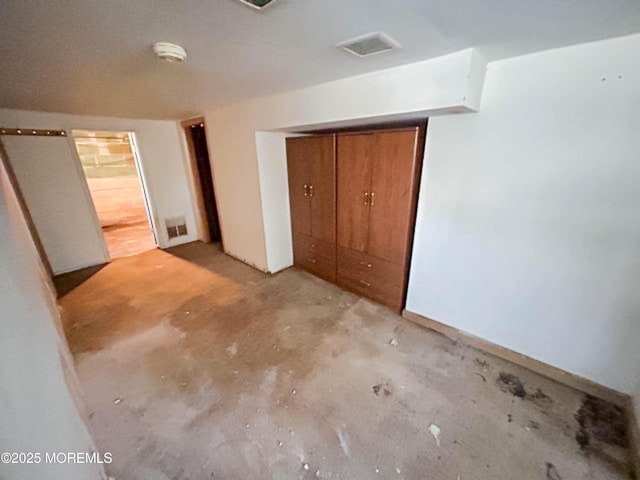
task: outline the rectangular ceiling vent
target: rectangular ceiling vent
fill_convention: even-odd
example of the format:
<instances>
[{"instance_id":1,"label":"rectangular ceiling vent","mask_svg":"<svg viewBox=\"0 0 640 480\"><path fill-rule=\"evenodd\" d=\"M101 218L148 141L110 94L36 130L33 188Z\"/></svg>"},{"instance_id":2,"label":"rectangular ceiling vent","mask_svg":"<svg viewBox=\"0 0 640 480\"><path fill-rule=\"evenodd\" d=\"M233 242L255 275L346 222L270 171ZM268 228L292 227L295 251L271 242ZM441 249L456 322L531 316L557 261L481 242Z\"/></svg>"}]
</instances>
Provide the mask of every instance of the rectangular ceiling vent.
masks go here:
<instances>
[{"instance_id":1,"label":"rectangular ceiling vent","mask_svg":"<svg viewBox=\"0 0 640 480\"><path fill-rule=\"evenodd\" d=\"M265 8L271 4L275 2L275 0L237 0L244 4L258 10L261 10Z\"/></svg>"},{"instance_id":2,"label":"rectangular ceiling vent","mask_svg":"<svg viewBox=\"0 0 640 480\"><path fill-rule=\"evenodd\" d=\"M367 34L339 43L337 47L341 48L354 55L360 57L364 57L380 53L394 49L401 48L400 44L384 33L377 32Z\"/></svg>"}]
</instances>

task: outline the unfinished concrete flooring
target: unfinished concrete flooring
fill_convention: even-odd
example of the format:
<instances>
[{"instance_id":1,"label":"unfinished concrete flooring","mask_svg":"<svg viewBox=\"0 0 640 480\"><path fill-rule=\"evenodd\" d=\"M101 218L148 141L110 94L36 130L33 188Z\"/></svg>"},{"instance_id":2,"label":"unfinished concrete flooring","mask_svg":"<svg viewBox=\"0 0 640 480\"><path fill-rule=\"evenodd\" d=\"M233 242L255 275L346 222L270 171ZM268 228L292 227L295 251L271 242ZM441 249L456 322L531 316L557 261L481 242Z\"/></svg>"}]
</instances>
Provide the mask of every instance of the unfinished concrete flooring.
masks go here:
<instances>
[{"instance_id":1,"label":"unfinished concrete flooring","mask_svg":"<svg viewBox=\"0 0 640 480\"><path fill-rule=\"evenodd\" d=\"M78 274L58 279L68 293L61 298L65 325L90 413L90 427L100 450L114 454L107 471L118 480L315 478L332 479L596 479L629 479L623 438L590 438L586 447L575 439L583 429L576 417L586 399L581 393L415 325L378 306L293 268L270 277L226 256L213 246L195 243L165 252L158 250L114 261L71 290L69 284L81 278Z\"/></svg>"}]
</instances>

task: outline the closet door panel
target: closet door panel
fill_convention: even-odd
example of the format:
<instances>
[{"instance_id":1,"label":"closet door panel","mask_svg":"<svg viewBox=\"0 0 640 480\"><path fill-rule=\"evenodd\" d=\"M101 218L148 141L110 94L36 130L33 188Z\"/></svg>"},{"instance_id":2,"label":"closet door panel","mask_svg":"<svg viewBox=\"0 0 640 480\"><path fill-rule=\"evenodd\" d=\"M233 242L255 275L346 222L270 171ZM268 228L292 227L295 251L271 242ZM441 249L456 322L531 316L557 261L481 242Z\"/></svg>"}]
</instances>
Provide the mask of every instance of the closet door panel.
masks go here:
<instances>
[{"instance_id":1,"label":"closet door panel","mask_svg":"<svg viewBox=\"0 0 640 480\"><path fill-rule=\"evenodd\" d=\"M366 251L368 235L369 211L369 196L371 177L371 158L374 136L370 134L346 134L337 136L337 200L338 204L337 217L337 245L359 251Z\"/></svg>"},{"instance_id":2,"label":"closet door panel","mask_svg":"<svg viewBox=\"0 0 640 480\"><path fill-rule=\"evenodd\" d=\"M292 229L295 244L296 237L295 234L298 233L311 236L311 209L308 186L310 184L311 172L311 166L310 159L312 145L305 136L298 138L290 138L286 140L287 160L290 208Z\"/></svg>"},{"instance_id":3,"label":"closet door panel","mask_svg":"<svg viewBox=\"0 0 640 480\"><path fill-rule=\"evenodd\" d=\"M369 225L368 254L401 265L405 262L409 237L412 233L412 223L413 193L416 187L415 180L417 137L417 129L376 133L376 145L373 160Z\"/></svg>"},{"instance_id":4,"label":"closet door panel","mask_svg":"<svg viewBox=\"0 0 640 480\"><path fill-rule=\"evenodd\" d=\"M335 243L336 229L336 190L335 179L336 167L335 144L335 135L325 135L327 136L308 137L311 173L310 190L311 214L311 236L325 242Z\"/></svg>"}]
</instances>

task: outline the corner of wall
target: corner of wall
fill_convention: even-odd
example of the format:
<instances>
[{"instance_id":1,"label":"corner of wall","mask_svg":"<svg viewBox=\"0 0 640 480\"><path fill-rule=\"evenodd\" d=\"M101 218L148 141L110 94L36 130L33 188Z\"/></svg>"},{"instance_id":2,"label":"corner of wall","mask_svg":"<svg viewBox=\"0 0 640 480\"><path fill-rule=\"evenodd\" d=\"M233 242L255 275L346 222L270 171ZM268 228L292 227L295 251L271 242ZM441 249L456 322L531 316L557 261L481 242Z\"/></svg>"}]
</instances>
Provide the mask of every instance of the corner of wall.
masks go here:
<instances>
[{"instance_id":1,"label":"corner of wall","mask_svg":"<svg viewBox=\"0 0 640 480\"><path fill-rule=\"evenodd\" d=\"M283 132L255 131L255 137L256 155L258 166L263 225L265 233L265 245L267 269L269 273L275 273L292 265L293 261L293 250L291 237L288 184L285 141L287 134Z\"/></svg>"},{"instance_id":2,"label":"corner of wall","mask_svg":"<svg viewBox=\"0 0 640 480\"><path fill-rule=\"evenodd\" d=\"M467 76L468 80L462 100L467 107L476 112L480 110L482 95L487 67L487 63L483 56L475 49L473 47L470 51L470 55L469 68Z\"/></svg>"}]
</instances>

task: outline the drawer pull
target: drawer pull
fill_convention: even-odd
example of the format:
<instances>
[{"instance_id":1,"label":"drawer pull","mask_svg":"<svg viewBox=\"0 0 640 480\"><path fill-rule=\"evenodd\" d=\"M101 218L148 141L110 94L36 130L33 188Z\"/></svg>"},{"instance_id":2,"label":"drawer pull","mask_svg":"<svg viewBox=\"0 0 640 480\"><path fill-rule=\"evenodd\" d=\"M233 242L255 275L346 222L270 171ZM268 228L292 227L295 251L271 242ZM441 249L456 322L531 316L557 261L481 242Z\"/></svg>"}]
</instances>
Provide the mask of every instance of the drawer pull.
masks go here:
<instances>
[{"instance_id":1,"label":"drawer pull","mask_svg":"<svg viewBox=\"0 0 640 480\"><path fill-rule=\"evenodd\" d=\"M314 264L318 263L316 262L318 261L314 258L310 259L310 262Z\"/></svg>"},{"instance_id":2,"label":"drawer pull","mask_svg":"<svg viewBox=\"0 0 640 480\"><path fill-rule=\"evenodd\" d=\"M360 283L367 287L371 287L371 283L367 282L364 280L360 280Z\"/></svg>"},{"instance_id":3,"label":"drawer pull","mask_svg":"<svg viewBox=\"0 0 640 480\"><path fill-rule=\"evenodd\" d=\"M372 268L372 264L367 262L362 261L361 260L360 265L365 265L368 269Z\"/></svg>"}]
</instances>

